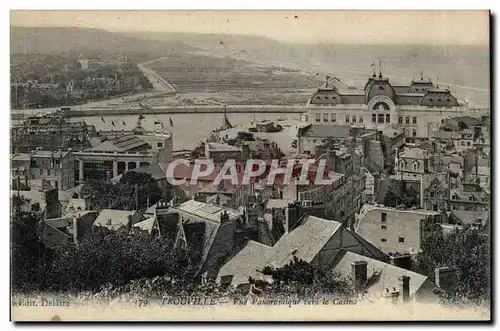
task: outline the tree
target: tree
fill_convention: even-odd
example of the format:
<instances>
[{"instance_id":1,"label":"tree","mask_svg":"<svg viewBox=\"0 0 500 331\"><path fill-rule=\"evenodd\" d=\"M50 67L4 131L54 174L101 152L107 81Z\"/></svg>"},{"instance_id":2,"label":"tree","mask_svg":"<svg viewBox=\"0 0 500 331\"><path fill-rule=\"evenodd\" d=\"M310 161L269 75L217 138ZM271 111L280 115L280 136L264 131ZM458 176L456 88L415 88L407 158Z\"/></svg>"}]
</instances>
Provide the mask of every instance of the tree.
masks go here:
<instances>
[{"instance_id":1,"label":"tree","mask_svg":"<svg viewBox=\"0 0 500 331\"><path fill-rule=\"evenodd\" d=\"M272 277L271 283L250 278L249 282L264 292L261 294L268 294L273 296L304 297L310 298L327 296L331 296L348 298L353 297L356 293L354 286L350 281L330 271L326 271L312 265L294 256L294 258L287 264L280 268L276 268L268 266L264 267L261 273Z\"/></svg>"},{"instance_id":2,"label":"tree","mask_svg":"<svg viewBox=\"0 0 500 331\"><path fill-rule=\"evenodd\" d=\"M490 294L490 250L489 237L476 228L469 226L454 231L448 234L444 234L440 225L431 221L424 222L424 237L421 246L422 252L417 257L414 267L414 271L429 276L433 280L435 268L446 266L451 267L456 267L458 270L458 280L443 299L454 304L460 303L468 305L489 302Z\"/></svg>"},{"instance_id":3,"label":"tree","mask_svg":"<svg viewBox=\"0 0 500 331\"><path fill-rule=\"evenodd\" d=\"M405 208L409 208L419 205L418 200L415 193L408 190L404 181L390 181L388 186L388 190L384 197L383 204L389 207L395 207L402 206Z\"/></svg>"},{"instance_id":4,"label":"tree","mask_svg":"<svg viewBox=\"0 0 500 331\"><path fill-rule=\"evenodd\" d=\"M160 200L162 196L162 192L156 181L152 178L150 174L140 173L132 171L123 174L119 182L115 184L96 180L86 183L90 189L91 204L98 209L109 209L132 210L136 209L136 197L137 199L137 209L146 208L150 205L155 203Z\"/></svg>"}]
</instances>

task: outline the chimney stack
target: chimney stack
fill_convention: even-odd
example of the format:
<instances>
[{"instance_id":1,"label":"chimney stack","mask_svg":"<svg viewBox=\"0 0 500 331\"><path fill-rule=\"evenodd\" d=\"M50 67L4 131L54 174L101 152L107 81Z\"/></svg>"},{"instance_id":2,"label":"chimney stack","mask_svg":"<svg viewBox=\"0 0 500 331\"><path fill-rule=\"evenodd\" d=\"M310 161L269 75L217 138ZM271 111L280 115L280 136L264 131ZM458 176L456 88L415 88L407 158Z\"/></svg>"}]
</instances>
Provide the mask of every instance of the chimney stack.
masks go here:
<instances>
[{"instance_id":1,"label":"chimney stack","mask_svg":"<svg viewBox=\"0 0 500 331\"><path fill-rule=\"evenodd\" d=\"M356 286L359 286L366 283L367 279L367 262L365 261L359 261L352 263L352 267L353 279Z\"/></svg>"},{"instance_id":2,"label":"chimney stack","mask_svg":"<svg viewBox=\"0 0 500 331\"><path fill-rule=\"evenodd\" d=\"M435 269L435 284L439 287L446 291L447 290L451 288L454 284L456 280L457 274L457 268L453 267L440 267Z\"/></svg>"},{"instance_id":3,"label":"chimney stack","mask_svg":"<svg viewBox=\"0 0 500 331\"><path fill-rule=\"evenodd\" d=\"M398 279L400 283L400 287L399 291L402 295L402 299L403 303L405 303L409 301L410 291L410 277L405 275L402 276L398 278Z\"/></svg>"},{"instance_id":4,"label":"chimney stack","mask_svg":"<svg viewBox=\"0 0 500 331\"><path fill-rule=\"evenodd\" d=\"M398 267L409 270L411 270L412 264L412 262L411 255L407 253L403 254L395 255L390 256L390 263L395 266Z\"/></svg>"}]
</instances>

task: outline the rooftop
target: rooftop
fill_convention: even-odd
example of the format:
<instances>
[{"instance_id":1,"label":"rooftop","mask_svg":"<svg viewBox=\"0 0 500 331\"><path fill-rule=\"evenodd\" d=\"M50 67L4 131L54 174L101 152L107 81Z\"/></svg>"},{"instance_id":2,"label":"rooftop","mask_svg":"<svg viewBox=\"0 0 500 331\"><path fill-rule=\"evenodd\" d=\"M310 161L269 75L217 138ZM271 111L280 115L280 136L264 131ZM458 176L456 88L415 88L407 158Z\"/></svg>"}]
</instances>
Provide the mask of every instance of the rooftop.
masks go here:
<instances>
[{"instance_id":1,"label":"rooftop","mask_svg":"<svg viewBox=\"0 0 500 331\"><path fill-rule=\"evenodd\" d=\"M238 147L227 144L217 143L207 143L209 148L209 151L240 151L242 150Z\"/></svg>"},{"instance_id":2,"label":"rooftop","mask_svg":"<svg viewBox=\"0 0 500 331\"><path fill-rule=\"evenodd\" d=\"M225 211L229 216L230 220L238 218L241 215L235 210L221 207L217 205L199 202L194 200L190 200L185 202L178 206L171 208L179 212L188 214L204 219L209 220L213 222L220 223L220 217Z\"/></svg>"},{"instance_id":3,"label":"rooftop","mask_svg":"<svg viewBox=\"0 0 500 331\"><path fill-rule=\"evenodd\" d=\"M429 158L427 151L419 148L410 148L404 151L399 154L400 158L420 159L425 159Z\"/></svg>"},{"instance_id":4,"label":"rooftop","mask_svg":"<svg viewBox=\"0 0 500 331\"><path fill-rule=\"evenodd\" d=\"M106 227L113 230L116 230L123 226L127 225L129 220L128 216L133 216L137 211L129 211L109 209L102 209L97 218L94 222L94 226L101 226Z\"/></svg>"},{"instance_id":5,"label":"rooftop","mask_svg":"<svg viewBox=\"0 0 500 331\"><path fill-rule=\"evenodd\" d=\"M350 136L351 126L343 125L316 124L312 124L306 127L302 131L301 136L305 137L326 138L346 138Z\"/></svg>"}]
</instances>

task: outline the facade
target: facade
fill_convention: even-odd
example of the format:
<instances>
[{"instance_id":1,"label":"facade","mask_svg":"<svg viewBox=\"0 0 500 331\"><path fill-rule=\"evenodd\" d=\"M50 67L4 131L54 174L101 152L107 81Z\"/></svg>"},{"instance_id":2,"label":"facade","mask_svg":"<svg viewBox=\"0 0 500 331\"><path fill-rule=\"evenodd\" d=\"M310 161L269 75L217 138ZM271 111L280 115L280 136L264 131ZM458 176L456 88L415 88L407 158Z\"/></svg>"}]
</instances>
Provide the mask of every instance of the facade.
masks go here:
<instances>
[{"instance_id":1,"label":"facade","mask_svg":"<svg viewBox=\"0 0 500 331\"><path fill-rule=\"evenodd\" d=\"M419 252L422 238L422 222L429 220L434 220L440 223L446 223L446 215L439 212L435 212L422 210L410 210L398 209L368 204L365 204L356 216L356 221L354 228L357 233L382 251L387 254L392 253L406 253L415 254Z\"/></svg>"},{"instance_id":2,"label":"facade","mask_svg":"<svg viewBox=\"0 0 500 331\"><path fill-rule=\"evenodd\" d=\"M157 133L141 132L141 134L127 134L116 136L105 136L110 140L106 140L94 147L79 151L74 152L76 164L75 175L76 181L83 182L90 179L100 178L104 180L110 179L118 176L129 170L149 166L153 163L169 163L172 159L172 134L168 133Z\"/></svg>"},{"instance_id":3,"label":"facade","mask_svg":"<svg viewBox=\"0 0 500 331\"><path fill-rule=\"evenodd\" d=\"M422 179L423 175L430 172L430 158L427 151L419 148L411 148L402 152L396 153L395 160L395 175L397 179L409 181L419 181Z\"/></svg>"},{"instance_id":4,"label":"facade","mask_svg":"<svg viewBox=\"0 0 500 331\"><path fill-rule=\"evenodd\" d=\"M381 129L389 126L403 129L406 137L409 141L432 136L434 132L439 130L439 126L443 119L474 114L478 116L488 114L489 110L485 108L474 108L460 104L456 97L447 89L441 89L430 80L426 80L422 77L418 80L413 80L408 86L400 86L392 85L389 80L380 72L378 76L374 73L369 79L362 90L351 90L342 91L334 86L330 87L319 88L310 99L307 105L308 109L306 117L307 122L313 124L344 125Z\"/></svg>"},{"instance_id":5,"label":"facade","mask_svg":"<svg viewBox=\"0 0 500 331\"><path fill-rule=\"evenodd\" d=\"M43 181L52 187L64 191L74 187L75 186L74 155L71 149L67 151L56 151L36 150L30 153L18 153L11 156L11 171L12 178L16 184L20 180L26 187L37 186L36 183Z\"/></svg>"}]
</instances>

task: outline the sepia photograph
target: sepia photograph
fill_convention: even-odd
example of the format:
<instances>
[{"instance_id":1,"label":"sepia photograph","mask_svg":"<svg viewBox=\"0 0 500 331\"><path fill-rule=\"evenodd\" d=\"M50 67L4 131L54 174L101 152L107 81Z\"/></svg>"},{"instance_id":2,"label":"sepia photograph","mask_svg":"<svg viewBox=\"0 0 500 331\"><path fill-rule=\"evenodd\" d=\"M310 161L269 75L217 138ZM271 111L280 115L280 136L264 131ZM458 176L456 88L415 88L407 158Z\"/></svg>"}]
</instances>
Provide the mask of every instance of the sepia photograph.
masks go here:
<instances>
[{"instance_id":1,"label":"sepia photograph","mask_svg":"<svg viewBox=\"0 0 500 331\"><path fill-rule=\"evenodd\" d=\"M312 11L144 10L11 10L10 15L10 320L14 322L116 321L197 322L253 322L491 321L492 286L491 177L492 173L490 11L415 11L321 10Z\"/></svg>"}]
</instances>

